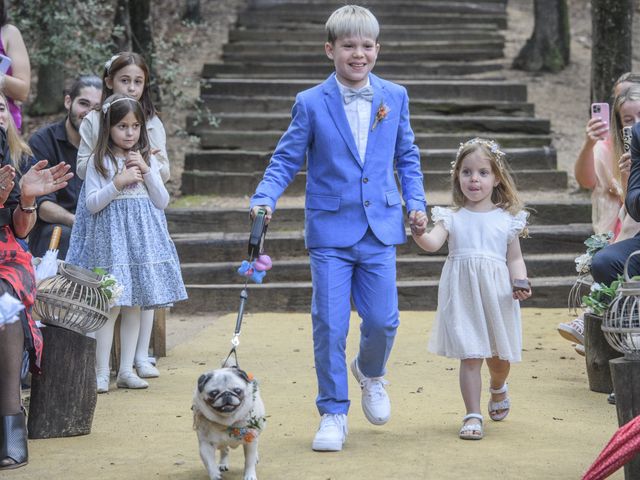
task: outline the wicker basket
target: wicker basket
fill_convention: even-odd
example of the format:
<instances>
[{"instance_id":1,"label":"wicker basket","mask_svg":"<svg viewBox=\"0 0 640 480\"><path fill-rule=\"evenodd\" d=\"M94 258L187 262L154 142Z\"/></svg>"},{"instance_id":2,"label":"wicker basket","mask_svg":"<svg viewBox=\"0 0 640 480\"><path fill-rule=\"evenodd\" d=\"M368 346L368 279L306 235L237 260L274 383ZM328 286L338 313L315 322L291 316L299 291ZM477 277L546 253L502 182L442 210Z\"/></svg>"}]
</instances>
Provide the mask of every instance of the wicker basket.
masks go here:
<instances>
[{"instance_id":1,"label":"wicker basket","mask_svg":"<svg viewBox=\"0 0 640 480\"><path fill-rule=\"evenodd\" d=\"M107 322L109 307L107 298L100 287L103 276L77 266L62 262L58 267L58 273L54 276L40 281L37 285L37 293L34 306L34 312L40 319L42 323L68 329L78 333L84 334L98 330Z\"/></svg>"}]
</instances>

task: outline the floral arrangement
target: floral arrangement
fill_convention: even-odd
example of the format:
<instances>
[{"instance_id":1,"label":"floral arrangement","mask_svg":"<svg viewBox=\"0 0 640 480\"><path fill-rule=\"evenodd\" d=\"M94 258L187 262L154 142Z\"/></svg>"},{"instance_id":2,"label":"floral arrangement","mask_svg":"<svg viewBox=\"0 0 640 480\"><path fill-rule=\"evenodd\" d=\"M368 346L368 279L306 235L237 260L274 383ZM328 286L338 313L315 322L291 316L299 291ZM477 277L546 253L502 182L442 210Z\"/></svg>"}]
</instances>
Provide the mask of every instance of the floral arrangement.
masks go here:
<instances>
[{"instance_id":1,"label":"floral arrangement","mask_svg":"<svg viewBox=\"0 0 640 480\"><path fill-rule=\"evenodd\" d=\"M591 286L589 294L582 297L582 302L585 307L591 310L592 313L601 317L614 299L618 288L623 281L623 277L619 274L617 280L613 281L610 286L594 282Z\"/></svg>"},{"instance_id":2,"label":"floral arrangement","mask_svg":"<svg viewBox=\"0 0 640 480\"><path fill-rule=\"evenodd\" d=\"M584 243L587 247L586 252L575 259L576 271L580 274L587 274L590 272L592 257L600 250L608 245L613 236L613 232L609 232L605 233L591 235Z\"/></svg>"},{"instance_id":3,"label":"floral arrangement","mask_svg":"<svg viewBox=\"0 0 640 480\"><path fill-rule=\"evenodd\" d=\"M108 300L109 307L113 307L124 291L124 287L118 283L116 278L103 269L99 268L94 268L93 272L99 275L102 275L102 278L100 286L101 291L104 293Z\"/></svg>"},{"instance_id":4,"label":"floral arrangement","mask_svg":"<svg viewBox=\"0 0 640 480\"><path fill-rule=\"evenodd\" d=\"M390 112L390 108L382 102L381 102L376 113L375 119L372 126L371 131L375 129L379 122L380 122L385 118L386 118L389 112Z\"/></svg>"}]
</instances>

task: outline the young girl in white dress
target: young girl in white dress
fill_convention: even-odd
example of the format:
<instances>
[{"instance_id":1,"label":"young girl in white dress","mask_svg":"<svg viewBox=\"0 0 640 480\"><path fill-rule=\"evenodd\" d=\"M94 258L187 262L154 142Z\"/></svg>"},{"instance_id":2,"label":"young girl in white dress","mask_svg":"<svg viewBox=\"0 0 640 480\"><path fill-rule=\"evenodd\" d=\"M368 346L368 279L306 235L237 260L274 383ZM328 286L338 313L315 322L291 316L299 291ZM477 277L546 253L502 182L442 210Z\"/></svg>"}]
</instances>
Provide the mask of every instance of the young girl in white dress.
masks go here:
<instances>
[{"instance_id":1,"label":"young girl in white dress","mask_svg":"<svg viewBox=\"0 0 640 480\"><path fill-rule=\"evenodd\" d=\"M435 226L430 232L413 236L419 246L429 252L438 251L447 240L449 253L444 266L438 290L438 308L429 346L431 352L461 360L459 380L466 411L459 437L463 439L481 439L483 435L483 417L480 412L481 383L481 366L485 359L489 370L491 397L488 408L490 418L495 421L503 420L509 412L510 406L506 381L511 363L521 361L521 331L519 301L531 297L531 291L518 237L526 231L527 212L524 211L505 161L503 153L495 142L475 137L460 146L452 171L454 208L433 207L432 214Z\"/></svg>"}]
</instances>

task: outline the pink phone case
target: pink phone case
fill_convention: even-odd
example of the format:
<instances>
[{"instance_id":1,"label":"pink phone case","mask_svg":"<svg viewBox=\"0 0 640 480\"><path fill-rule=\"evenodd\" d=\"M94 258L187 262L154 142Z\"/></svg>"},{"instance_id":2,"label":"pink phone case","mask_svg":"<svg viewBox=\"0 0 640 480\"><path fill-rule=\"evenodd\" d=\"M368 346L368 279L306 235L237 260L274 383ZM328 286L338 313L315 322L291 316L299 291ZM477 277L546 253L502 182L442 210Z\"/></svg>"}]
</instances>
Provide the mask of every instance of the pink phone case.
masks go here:
<instances>
[{"instance_id":1,"label":"pink phone case","mask_svg":"<svg viewBox=\"0 0 640 480\"><path fill-rule=\"evenodd\" d=\"M591 106L591 118L599 118L603 120L606 124L609 129L609 105L606 103L593 103Z\"/></svg>"}]
</instances>

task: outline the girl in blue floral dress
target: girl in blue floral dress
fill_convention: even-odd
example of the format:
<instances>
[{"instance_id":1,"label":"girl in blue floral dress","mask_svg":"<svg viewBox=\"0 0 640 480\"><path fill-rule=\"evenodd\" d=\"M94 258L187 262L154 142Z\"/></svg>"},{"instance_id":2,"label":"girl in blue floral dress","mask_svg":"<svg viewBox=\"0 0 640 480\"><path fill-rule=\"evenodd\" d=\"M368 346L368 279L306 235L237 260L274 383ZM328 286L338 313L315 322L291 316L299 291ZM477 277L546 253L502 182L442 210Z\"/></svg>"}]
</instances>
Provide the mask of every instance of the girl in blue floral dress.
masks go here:
<instances>
[{"instance_id":1,"label":"girl in blue floral dress","mask_svg":"<svg viewBox=\"0 0 640 480\"><path fill-rule=\"evenodd\" d=\"M125 95L115 94L105 100L102 107L99 138L94 154L88 164L84 188L88 215L80 229L73 228L67 261L89 269L100 268L114 276L124 289L117 303L121 308L121 358L116 385L121 388L146 388L149 384L133 371L134 362L147 360L136 358L140 322L148 315L153 316L153 309L168 306L187 297L180 270L180 266L175 247L169 235L163 210L168 205L169 196L160 174L161 165L150 150L143 109L138 101Z\"/></svg>"}]
</instances>

